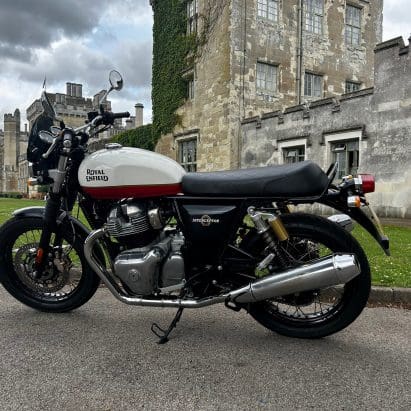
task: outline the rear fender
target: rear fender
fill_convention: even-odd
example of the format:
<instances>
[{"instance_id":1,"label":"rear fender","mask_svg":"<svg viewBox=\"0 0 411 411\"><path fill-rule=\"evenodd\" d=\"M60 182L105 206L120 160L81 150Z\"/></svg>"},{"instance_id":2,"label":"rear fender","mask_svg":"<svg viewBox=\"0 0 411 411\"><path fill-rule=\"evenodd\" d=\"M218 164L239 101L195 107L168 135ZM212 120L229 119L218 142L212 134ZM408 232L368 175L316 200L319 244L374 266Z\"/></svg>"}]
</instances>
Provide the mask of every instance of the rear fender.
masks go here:
<instances>
[{"instance_id":1,"label":"rear fender","mask_svg":"<svg viewBox=\"0 0 411 411\"><path fill-rule=\"evenodd\" d=\"M335 209L348 215L370 233L373 237L378 243L388 257L390 255L389 244L389 239L384 235L380 226L379 221L373 222L364 212L361 208L349 208L346 203L337 198L323 197L319 202L330 207Z\"/></svg>"}]
</instances>

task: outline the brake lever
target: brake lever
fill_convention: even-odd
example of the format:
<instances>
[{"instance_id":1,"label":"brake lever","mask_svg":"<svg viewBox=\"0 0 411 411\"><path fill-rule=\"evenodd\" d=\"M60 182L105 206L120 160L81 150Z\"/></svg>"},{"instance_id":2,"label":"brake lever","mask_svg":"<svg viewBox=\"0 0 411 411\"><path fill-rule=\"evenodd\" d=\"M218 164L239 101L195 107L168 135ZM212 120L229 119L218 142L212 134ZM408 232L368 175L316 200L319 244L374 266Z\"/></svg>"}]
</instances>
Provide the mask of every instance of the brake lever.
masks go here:
<instances>
[{"instance_id":1,"label":"brake lever","mask_svg":"<svg viewBox=\"0 0 411 411\"><path fill-rule=\"evenodd\" d=\"M47 152L42 155L43 158L46 159L49 157L56 147L59 139L60 138L56 137L53 142L52 144L47 151Z\"/></svg>"}]
</instances>

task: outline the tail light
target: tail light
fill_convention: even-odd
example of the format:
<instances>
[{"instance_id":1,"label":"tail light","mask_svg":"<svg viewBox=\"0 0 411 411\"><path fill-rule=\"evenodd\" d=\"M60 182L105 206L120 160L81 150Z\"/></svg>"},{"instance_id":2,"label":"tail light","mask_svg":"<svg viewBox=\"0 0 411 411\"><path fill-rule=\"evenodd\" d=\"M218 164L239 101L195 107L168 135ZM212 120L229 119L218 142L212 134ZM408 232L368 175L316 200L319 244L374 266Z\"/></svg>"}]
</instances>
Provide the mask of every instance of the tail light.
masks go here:
<instances>
[{"instance_id":1,"label":"tail light","mask_svg":"<svg viewBox=\"0 0 411 411\"><path fill-rule=\"evenodd\" d=\"M369 174L360 174L359 177L361 177L362 183L362 189L364 194L374 192L375 190L375 179L373 175Z\"/></svg>"}]
</instances>

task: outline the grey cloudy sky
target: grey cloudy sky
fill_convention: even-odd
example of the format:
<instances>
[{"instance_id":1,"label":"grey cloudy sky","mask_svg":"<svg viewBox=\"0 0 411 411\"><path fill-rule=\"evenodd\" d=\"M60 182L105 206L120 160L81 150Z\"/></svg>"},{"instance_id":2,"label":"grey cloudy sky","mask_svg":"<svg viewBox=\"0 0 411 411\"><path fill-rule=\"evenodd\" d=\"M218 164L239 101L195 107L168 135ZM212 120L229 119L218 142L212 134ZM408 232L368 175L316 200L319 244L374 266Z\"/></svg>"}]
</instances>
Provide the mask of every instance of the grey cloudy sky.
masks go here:
<instances>
[{"instance_id":1,"label":"grey cloudy sky","mask_svg":"<svg viewBox=\"0 0 411 411\"><path fill-rule=\"evenodd\" d=\"M142 102L145 106L145 122L151 121L151 71L152 49L152 12L148 0L6 0L0 0L0 129L3 124L3 113L12 112L18 107L25 116L25 110L41 92L41 88L45 75L47 76L47 89L53 92L65 92L65 83L69 81L83 83L83 95L90 96L107 86L107 78L109 70L115 68L123 74L125 81L125 88L118 93L112 93L113 111L133 111L135 102ZM411 35L411 0L385 0L384 17L384 40L402 35L406 39Z\"/></svg>"}]
</instances>

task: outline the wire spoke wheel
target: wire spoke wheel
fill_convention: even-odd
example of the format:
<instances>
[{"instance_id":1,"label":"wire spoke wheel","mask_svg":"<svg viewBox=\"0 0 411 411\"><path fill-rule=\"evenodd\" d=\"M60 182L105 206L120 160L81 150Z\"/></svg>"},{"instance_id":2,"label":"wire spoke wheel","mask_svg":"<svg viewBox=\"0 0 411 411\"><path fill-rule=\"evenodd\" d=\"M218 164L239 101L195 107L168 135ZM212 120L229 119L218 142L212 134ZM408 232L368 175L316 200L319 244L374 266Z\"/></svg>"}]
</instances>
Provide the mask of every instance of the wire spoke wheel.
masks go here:
<instances>
[{"instance_id":1,"label":"wire spoke wheel","mask_svg":"<svg viewBox=\"0 0 411 411\"><path fill-rule=\"evenodd\" d=\"M14 269L23 286L30 292L42 299L54 301L66 298L77 288L80 282L82 274L82 270L80 258L71 245L65 239L62 244L57 247L53 247L55 236L53 233L50 244L51 254L48 259L45 269L41 278L37 280L34 276L35 259L41 234L41 230L30 230L21 234L16 240L12 247L12 258Z\"/></svg>"},{"instance_id":2,"label":"wire spoke wheel","mask_svg":"<svg viewBox=\"0 0 411 411\"><path fill-rule=\"evenodd\" d=\"M321 217L302 213L292 213L281 217L289 235L289 239L277 244L288 267L284 269L297 267L337 253L349 253L355 254L361 270L360 274L348 283L286 295L251 304L248 311L256 320L269 329L288 336L304 338L317 338L329 335L342 329L351 323L360 314L368 299L370 288L370 275L368 261L362 249L355 239L346 231L334 223ZM269 252L258 235L254 232L244 244L244 249L256 257L258 261L262 261ZM255 270L254 275L261 278L266 275L271 275L284 270L277 261L273 260L269 267L261 271Z\"/></svg>"},{"instance_id":3,"label":"wire spoke wheel","mask_svg":"<svg viewBox=\"0 0 411 411\"><path fill-rule=\"evenodd\" d=\"M81 306L90 299L97 289L99 284L99 279L86 262L83 251L83 245L86 233L75 233L72 223L60 225L61 234L59 242L56 238L56 234L52 234L43 272L39 279L35 274L35 260L40 240L43 222L41 218L29 218L17 218L9 220L0 228L0 278L7 291L21 302L33 308L49 312L66 312Z\"/></svg>"},{"instance_id":4,"label":"wire spoke wheel","mask_svg":"<svg viewBox=\"0 0 411 411\"><path fill-rule=\"evenodd\" d=\"M341 305L344 293L344 285L339 285L326 288L298 293L280 297L267 301L267 308L273 315L282 316L286 319L297 322L299 321L303 323L321 321L325 317L338 310ZM332 256L335 253L329 247L310 238L291 237L285 242L280 245L282 252L289 263L291 267L312 262L320 258Z\"/></svg>"}]
</instances>

